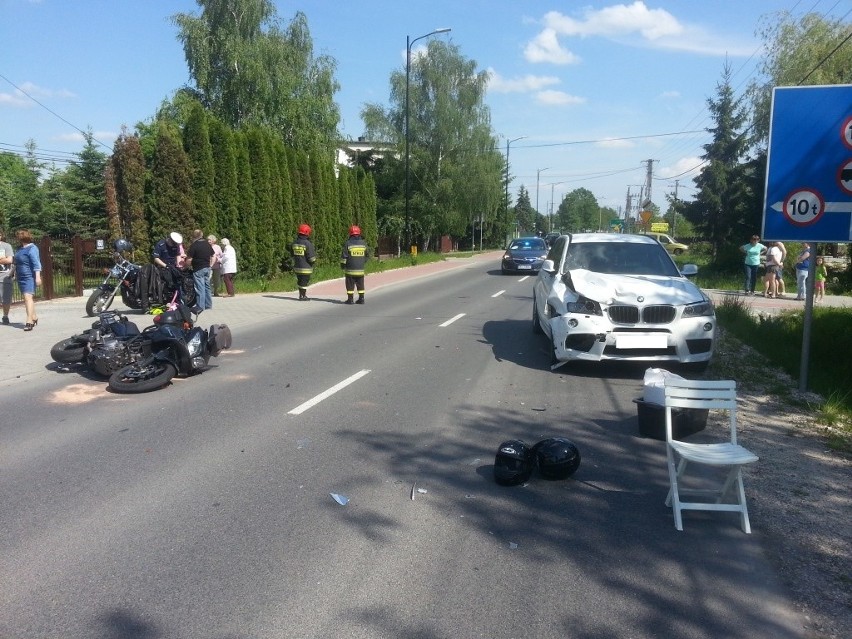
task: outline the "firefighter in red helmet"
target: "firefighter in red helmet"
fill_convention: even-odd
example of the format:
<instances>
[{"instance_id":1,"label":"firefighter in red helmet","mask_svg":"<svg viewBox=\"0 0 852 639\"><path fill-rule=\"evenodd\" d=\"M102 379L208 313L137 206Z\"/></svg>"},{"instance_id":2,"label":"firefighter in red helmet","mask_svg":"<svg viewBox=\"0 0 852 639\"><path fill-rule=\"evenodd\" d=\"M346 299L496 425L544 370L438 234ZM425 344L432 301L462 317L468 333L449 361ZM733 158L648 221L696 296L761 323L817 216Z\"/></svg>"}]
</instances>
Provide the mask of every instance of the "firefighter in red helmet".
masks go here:
<instances>
[{"instance_id":1,"label":"firefighter in red helmet","mask_svg":"<svg viewBox=\"0 0 852 639\"><path fill-rule=\"evenodd\" d=\"M340 264L344 271L347 296L346 304L365 304L365 266L369 256L369 251L366 243L361 236L360 226L354 225L349 228L349 238L344 245L340 260ZM357 289L358 299L354 301L354 294Z\"/></svg>"},{"instance_id":2,"label":"firefighter in red helmet","mask_svg":"<svg viewBox=\"0 0 852 639\"><path fill-rule=\"evenodd\" d=\"M293 267L296 275L300 301L308 301L307 290L313 270L313 266L317 259L315 247L309 238L312 230L308 224L303 223L298 226L297 236L290 246L290 251L293 258Z\"/></svg>"}]
</instances>

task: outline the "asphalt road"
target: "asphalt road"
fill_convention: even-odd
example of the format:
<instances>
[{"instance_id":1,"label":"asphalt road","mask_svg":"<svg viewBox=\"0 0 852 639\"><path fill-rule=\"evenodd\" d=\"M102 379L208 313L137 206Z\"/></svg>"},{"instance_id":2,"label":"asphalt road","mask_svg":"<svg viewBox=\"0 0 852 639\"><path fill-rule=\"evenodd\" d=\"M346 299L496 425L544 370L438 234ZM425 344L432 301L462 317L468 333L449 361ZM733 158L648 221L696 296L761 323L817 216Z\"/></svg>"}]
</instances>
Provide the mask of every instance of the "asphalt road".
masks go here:
<instances>
[{"instance_id":1,"label":"asphalt road","mask_svg":"<svg viewBox=\"0 0 852 639\"><path fill-rule=\"evenodd\" d=\"M308 304L279 294L218 299L202 321L230 323L235 345L202 374L141 397L109 393L104 382L49 363L49 345L91 322L69 301L39 307L42 320L33 332L16 331L0 338L14 349L0 375L3 418L0 428L0 637L11 639L297 638L620 637L802 637L801 624L765 555L759 519L752 516L753 535L743 534L733 514L686 513L684 532L675 531L671 513L663 504L668 485L663 444L638 437L635 398L641 395L643 369L634 367L576 367L569 372L550 372L545 341L530 332L531 280L499 275L495 258L367 278L367 305L345 306L340 281L317 285ZM502 488L492 482L492 461L499 442L516 436L532 443L552 434L575 440L584 459L573 479L554 483L535 477L524 487Z\"/></svg>"}]
</instances>

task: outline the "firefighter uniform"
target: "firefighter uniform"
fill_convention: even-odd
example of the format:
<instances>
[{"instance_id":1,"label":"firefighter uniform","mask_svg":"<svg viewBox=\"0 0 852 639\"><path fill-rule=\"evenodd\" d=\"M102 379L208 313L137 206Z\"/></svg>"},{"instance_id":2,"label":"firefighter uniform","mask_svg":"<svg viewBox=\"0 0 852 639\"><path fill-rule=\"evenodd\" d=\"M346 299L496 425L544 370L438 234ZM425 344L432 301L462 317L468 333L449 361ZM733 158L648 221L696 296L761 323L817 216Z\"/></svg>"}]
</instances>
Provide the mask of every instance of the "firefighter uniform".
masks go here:
<instances>
[{"instance_id":1,"label":"firefighter uniform","mask_svg":"<svg viewBox=\"0 0 852 639\"><path fill-rule=\"evenodd\" d=\"M315 248L309 238L311 231L311 227L306 224L299 225L297 237L290 246L290 251L293 258L293 268L296 275L299 292L299 301L308 301L309 299L306 294L313 270L313 266L317 259Z\"/></svg>"},{"instance_id":2,"label":"firefighter uniform","mask_svg":"<svg viewBox=\"0 0 852 639\"><path fill-rule=\"evenodd\" d=\"M365 304L365 266L369 256L369 251L366 243L361 236L361 229L357 226L351 226L350 231L350 237L344 245L340 260L340 264L344 271L347 296L346 304ZM357 290L359 296L357 301L354 300L354 293Z\"/></svg>"}]
</instances>

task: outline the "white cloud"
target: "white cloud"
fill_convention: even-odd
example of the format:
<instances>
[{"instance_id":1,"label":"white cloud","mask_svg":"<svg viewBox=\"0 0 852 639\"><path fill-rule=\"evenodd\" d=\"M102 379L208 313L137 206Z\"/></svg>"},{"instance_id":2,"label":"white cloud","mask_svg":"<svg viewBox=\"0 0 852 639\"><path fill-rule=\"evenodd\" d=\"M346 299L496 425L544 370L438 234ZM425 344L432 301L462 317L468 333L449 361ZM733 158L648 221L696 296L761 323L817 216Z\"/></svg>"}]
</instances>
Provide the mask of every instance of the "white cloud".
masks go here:
<instances>
[{"instance_id":1,"label":"white cloud","mask_svg":"<svg viewBox=\"0 0 852 639\"><path fill-rule=\"evenodd\" d=\"M504 78L492 68L488 68L489 79L488 90L498 93L510 93L534 91L539 90L547 86L555 85L560 83L559 77L551 76L544 76L526 75L522 77L510 78Z\"/></svg>"},{"instance_id":2,"label":"white cloud","mask_svg":"<svg viewBox=\"0 0 852 639\"><path fill-rule=\"evenodd\" d=\"M672 179L676 177L684 180L696 177L700 172L704 161L700 158L696 156L682 158L670 166L657 168L656 175L661 179Z\"/></svg>"},{"instance_id":3,"label":"white cloud","mask_svg":"<svg viewBox=\"0 0 852 639\"><path fill-rule=\"evenodd\" d=\"M75 131L53 137L54 141L70 143L85 143L85 139L82 133ZM118 138L118 134L112 131L96 131L92 133L94 139L101 142L113 141Z\"/></svg>"},{"instance_id":4,"label":"white cloud","mask_svg":"<svg viewBox=\"0 0 852 639\"><path fill-rule=\"evenodd\" d=\"M681 97L681 93L676 90L672 90L668 91L664 91L658 96L662 99L667 100L678 99Z\"/></svg>"},{"instance_id":5,"label":"white cloud","mask_svg":"<svg viewBox=\"0 0 852 639\"><path fill-rule=\"evenodd\" d=\"M586 102L586 99L581 97L571 95L562 91L550 90L545 90L537 93L535 97L538 102L548 105L558 105L581 104Z\"/></svg>"},{"instance_id":6,"label":"white cloud","mask_svg":"<svg viewBox=\"0 0 852 639\"><path fill-rule=\"evenodd\" d=\"M548 12L544 18L545 25L563 35L576 36L601 36L608 37L638 33L648 40L655 40L665 36L680 35L684 29L673 15L662 9L649 9L642 1L638 0L630 5L620 4L598 10L588 9L584 11L584 20L580 21L567 17L556 11Z\"/></svg>"},{"instance_id":7,"label":"white cloud","mask_svg":"<svg viewBox=\"0 0 852 639\"><path fill-rule=\"evenodd\" d=\"M40 100L52 98L69 99L77 96L66 89L56 90L46 89L28 81L23 83L20 87L15 89L10 93L0 93L0 105L7 105L16 108L27 108L37 106L33 100Z\"/></svg>"},{"instance_id":8,"label":"white cloud","mask_svg":"<svg viewBox=\"0 0 852 639\"><path fill-rule=\"evenodd\" d=\"M531 41L527 45L524 52L525 59L530 62L537 63L543 62L557 64L576 64L580 62L580 58L567 49L561 46L557 38L557 33L552 29L546 28Z\"/></svg>"},{"instance_id":9,"label":"white cloud","mask_svg":"<svg viewBox=\"0 0 852 639\"><path fill-rule=\"evenodd\" d=\"M555 57L562 53L578 59L559 43L558 37L601 37L632 45L639 43L653 48L713 55L749 56L754 54L754 43L733 42L726 39L726 34L712 34L701 26L681 22L674 15L663 9L651 9L641 0L628 4L617 4L597 10L585 8L579 20L554 10L546 13L543 19L544 29L527 45L526 58L533 62L554 62L547 56ZM531 52L538 54L540 59L531 58Z\"/></svg>"}]
</instances>

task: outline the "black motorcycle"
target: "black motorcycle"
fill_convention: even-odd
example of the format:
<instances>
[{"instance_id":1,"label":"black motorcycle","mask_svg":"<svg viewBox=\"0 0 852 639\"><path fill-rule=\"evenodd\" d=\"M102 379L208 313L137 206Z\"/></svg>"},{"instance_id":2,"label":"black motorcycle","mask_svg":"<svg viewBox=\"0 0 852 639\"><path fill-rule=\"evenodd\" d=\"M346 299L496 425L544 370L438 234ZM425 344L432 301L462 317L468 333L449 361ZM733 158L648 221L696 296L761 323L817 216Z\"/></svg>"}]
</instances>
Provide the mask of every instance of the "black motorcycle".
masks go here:
<instances>
[{"instance_id":1,"label":"black motorcycle","mask_svg":"<svg viewBox=\"0 0 852 639\"><path fill-rule=\"evenodd\" d=\"M139 393L155 390L169 383L175 375L187 376L200 372L206 368L210 357L218 356L221 351L231 347L231 331L226 324L212 325L208 331L195 325L202 309L181 305L174 309L154 316L155 328L151 331L146 330L144 334L150 340L151 354L114 372L109 378L109 387L118 392Z\"/></svg>"},{"instance_id":2,"label":"black motorcycle","mask_svg":"<svg viewBox=\"0 0 852 639\"><path fill-rule=\"evenodd\" d=\"M113 258L115 263L107 273L104 280L92 293L86 302L86 311L89 316L93 317L107 310L112 304L116 294L120 292L123 303L130 308L139 309L142 305L137 290L136 282L140 270L140 266L129 261L123 256L123 252L132 250L132 244L124 239L115 240Z\"/></svg>"},{"instance_id":3,"label":"black motorcycle","mask_svg":"<svg viewBox=\"0 0 852 639\"><path fill-rule=\"evenodd\" d=\"M151 354L150 341L147 337L150 327L144 331L140 331L135 323L116 311L107 311L100 314L98 320L92 324L91 328L55 344L51 349L51 356L54 361L63 364L80 364L86 366L92 373L104 377L108 377L117 370Z\"/></svg>"}]
</instances>

